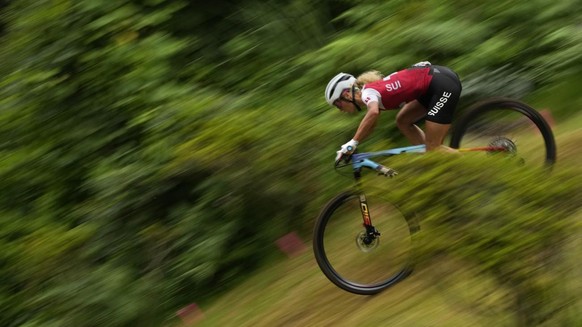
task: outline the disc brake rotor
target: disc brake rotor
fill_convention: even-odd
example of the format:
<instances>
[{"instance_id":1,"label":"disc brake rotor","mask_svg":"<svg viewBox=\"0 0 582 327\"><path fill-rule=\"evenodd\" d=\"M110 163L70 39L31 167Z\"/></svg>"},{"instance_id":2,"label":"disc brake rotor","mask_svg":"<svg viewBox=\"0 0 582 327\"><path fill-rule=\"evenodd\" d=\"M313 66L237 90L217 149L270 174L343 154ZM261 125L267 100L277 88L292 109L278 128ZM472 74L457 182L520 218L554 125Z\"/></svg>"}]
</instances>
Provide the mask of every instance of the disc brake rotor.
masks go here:
<instances>
[{"instance_id":1,"label":"disc brake rotor","mask_svg":"<svg viewBox=\"0 0 582 327\"><path fill-rule=\"evenodd\" d=\"M495 139L489 144L489 146L494 147L499 147L504 148L507 153L512 155L516 155L517 153L517 147L515 143L510 139L505 137L499 137Z\"/></svg>"},{"instance_id":2,"label":"disc brake rotor","mask_svg":"<svg viewBox=\"0 0 582 327\"><path fill-rule=\"evenodd\" d=\"M370 252L377 248L380 242L380 240L378 236L372 237L368 236L366 232L367 231L361 231L356 237L356 243L359 249L363 252Z\"/></svg>"}]
</instances>

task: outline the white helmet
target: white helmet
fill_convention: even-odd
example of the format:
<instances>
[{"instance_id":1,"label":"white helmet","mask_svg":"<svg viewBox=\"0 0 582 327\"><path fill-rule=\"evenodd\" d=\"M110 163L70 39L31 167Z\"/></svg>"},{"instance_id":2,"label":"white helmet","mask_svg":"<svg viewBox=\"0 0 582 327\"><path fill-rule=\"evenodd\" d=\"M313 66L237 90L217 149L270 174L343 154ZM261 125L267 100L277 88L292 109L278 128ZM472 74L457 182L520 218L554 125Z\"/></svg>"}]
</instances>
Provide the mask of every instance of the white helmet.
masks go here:
<instances>
[{"instance_id":1,"label":"white helmet","mask_svg":"<svg viewBox=\"0 0 582 327\"><path fill-rule=\"evenodd\" d=\"M325 97L327 102L332 106L336 100L339 99L342 93L345 89L349 89L356 81L355 77L349 74L344 73L340 73L333 77L330 81L327 86L325 92Z\"/></svg>"}]
</instances>

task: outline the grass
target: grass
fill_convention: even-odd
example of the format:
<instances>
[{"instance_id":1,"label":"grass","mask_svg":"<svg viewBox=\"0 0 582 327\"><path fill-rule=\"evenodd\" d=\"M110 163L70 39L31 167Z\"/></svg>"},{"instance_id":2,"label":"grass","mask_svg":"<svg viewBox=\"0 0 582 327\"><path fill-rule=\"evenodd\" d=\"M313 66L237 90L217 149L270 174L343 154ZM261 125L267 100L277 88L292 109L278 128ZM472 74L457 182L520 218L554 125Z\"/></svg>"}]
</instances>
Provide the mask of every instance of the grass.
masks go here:
<instances>
[{"instance_id":1,"label":"grass","mask_svg":"<svg viewBox=\"0 0 582 327\"><path fill-rule=\"evenodd\" d=\"M480 326L491 322L490 318L485 319L477 314L455 309L438 292L427 285L426 271L422 271L387 291L372 297L353 295L337 288L327 280L319 270L311 252L307 251L301 255L278 263L262 271L214 303L204 311L205 318L195 326L378 326ZM496 325L503 325L503 319L494 318Z\"/></svg>"},{"instance_id":2,"label":"grass","mask_svg":"<svg viewBox=\"0 0 582 327\"><path fill-rule=\"evenodd\" d=\"M420 268L409 278L383 293L373 296L360 296L351 294L341 290L328 281L319 269L308 244L308 249L295 257L277 260L256 273L252 277L209 305L202 307L204 318L190 326L202 327L227 326L245 327L270 326L392 326L512 326L516 324L512 316L499 314L485 315L479 310L464 306L459 306L437 287L434 286L433 269L429 266ZM557 124L554 128L558 149L557 169L580 164L582 156L579 150L582 144L581 116ZM567 248L566 257L572 269L565 273L566 287L571 288L578 297L573 312L582 312L582 268L579 263L582 259L581 239L577 233ZM578 319L573 325L582 322ZM578 216L582 221L582 212ZM554 326L551 322L547 326ZM580 231L579 225L576 230Z\"/></svg>"}]
</instances>

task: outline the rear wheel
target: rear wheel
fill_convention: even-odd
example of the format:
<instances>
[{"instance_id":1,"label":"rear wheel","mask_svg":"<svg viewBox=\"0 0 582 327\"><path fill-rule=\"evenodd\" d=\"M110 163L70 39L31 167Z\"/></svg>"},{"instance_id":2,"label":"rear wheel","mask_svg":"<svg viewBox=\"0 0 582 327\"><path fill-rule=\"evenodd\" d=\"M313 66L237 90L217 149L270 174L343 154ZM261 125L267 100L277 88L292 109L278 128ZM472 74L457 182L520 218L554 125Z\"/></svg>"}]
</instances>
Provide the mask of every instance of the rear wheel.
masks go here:
<instances>
[{"instance_id":1,"label":"rear wheel","mask_svg":"<svg viewBox=\"0 0 582 327\"><path fill-rule=\"evenodd\" d=\"M375 294L397 283L407 277L412 271L412 234L418 230L417 224L403 215L400 210L385 199L379 196L367 196L368 209L374 226L381 235L369 238L362 222L362 216L358 192L347 192L339 195L330 201L321 213L317 220L314 231L313 245L315 257L319 266L328 279L341 288L349 292L365 295Z\"/></svg>"},{"instance_id":2,"label":"rear wheel","mask_svg":"<svg viewBox=\"0 0 582 327\"><path fill-rule=\"evenodd\" d=\"M507 147L509 152L517 156L520 161L527 163L552 165L556 160L556 146L553 134L550 127L543 117L534 109L523 103L515 100L499 98L478 103L468 110L467 114L459 119L455 124L450 144L451 148L469 148L489 146L498 146Z\"/></svg>"}]
</instances>

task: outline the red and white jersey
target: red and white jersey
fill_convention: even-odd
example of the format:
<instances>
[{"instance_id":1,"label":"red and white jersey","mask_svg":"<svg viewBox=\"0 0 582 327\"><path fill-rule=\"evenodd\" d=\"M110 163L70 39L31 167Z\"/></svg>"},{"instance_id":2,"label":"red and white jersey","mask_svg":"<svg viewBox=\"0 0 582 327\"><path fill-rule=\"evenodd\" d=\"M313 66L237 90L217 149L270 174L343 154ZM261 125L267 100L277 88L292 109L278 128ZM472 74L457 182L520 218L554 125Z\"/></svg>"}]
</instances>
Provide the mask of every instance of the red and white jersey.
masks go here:
<instances>
[{"instance_id":1,"label":"red and white jersey","mask_svg":"<svg viewBox=\"0 0 582 327\"><path fill-rule=\"evenodd\" d=\"M378 102L381 109L394 109L402 107L406 103L417 99L426 93L432 79L431 68L429 65L424 67L413 67L396 72L388 76L381 80L364 85L362 92L362 99L366 106L370 103L374 102Z\"/></svg>"}]
</instances>

